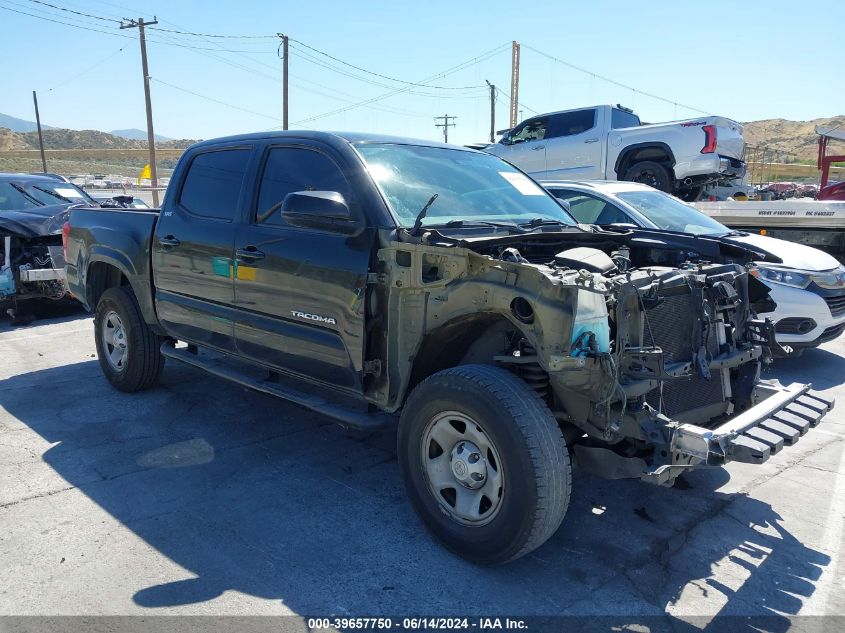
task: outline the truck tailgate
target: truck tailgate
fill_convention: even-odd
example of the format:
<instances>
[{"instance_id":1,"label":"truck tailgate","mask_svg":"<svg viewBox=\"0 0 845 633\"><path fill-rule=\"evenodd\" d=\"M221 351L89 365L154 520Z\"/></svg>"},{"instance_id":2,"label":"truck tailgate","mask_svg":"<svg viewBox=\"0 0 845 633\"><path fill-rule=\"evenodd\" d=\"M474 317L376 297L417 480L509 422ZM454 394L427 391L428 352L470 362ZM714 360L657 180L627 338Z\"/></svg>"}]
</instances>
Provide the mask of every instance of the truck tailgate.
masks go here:
<instances>
[{"instance_id":1,"label":"truck tailgate","mask_svg":"<svg viewBox=\"0 0 845 633\"><path fill-rule=\"evenodd\" d=\"M743 137L743 129L740 124L730 119L722 117L709 117L708 124L717 126L717 139L716 152L718 155L741 160L744 156L744 151L745 145Z\"/></svg>"}]
</instances>

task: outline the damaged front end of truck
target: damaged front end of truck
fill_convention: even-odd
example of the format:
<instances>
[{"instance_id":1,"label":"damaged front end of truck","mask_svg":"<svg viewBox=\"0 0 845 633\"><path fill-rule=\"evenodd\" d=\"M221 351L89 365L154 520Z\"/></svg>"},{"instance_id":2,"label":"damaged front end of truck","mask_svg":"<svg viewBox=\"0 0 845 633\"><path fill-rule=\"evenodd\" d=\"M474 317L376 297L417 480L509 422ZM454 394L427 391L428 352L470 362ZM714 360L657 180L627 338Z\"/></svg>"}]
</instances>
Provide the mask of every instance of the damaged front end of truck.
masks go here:
<instances>
[{"instance_id":1,"label":"damaged front end of truck","mask_svg":"<svg viewBox=\"0 0 845 633\"><path fill-rule=\"evenodd\" d=\"M65 263L62 240L62 229L68 215L67 205L39 207L23 211L5 211L0 214L0 303L14 318L18 317L26 301L37 299L60 300L67 295L64 267Z\"/></svg>"},{"instance_id":2,"label":"damaged front end of truck","mask_svg":"<svg viewBox=\"0 0 845 633\"><path fill-rule=\"evenodd\" d=\"M802 384L784 386L760 378L761 366L779 349L772 325L754 314L769 302L767 289L741 265L686 261L677 267L664 264L679 255L637 243L630 235L572 228L568 232L457 239L435 231L383 243L368 308L373 315L390 315L391 328L377 317L369 333L368 356L386 370L370 373L366 382L368 398L381 409L398 410L409 390L434 371L466 363L494 363L512 370L540 394L558 421L579 467L607 478L641 478L652 483L671 485L679 474L693 467L722 465L731 461L761 463L816 425L833 404Z\"/></svg>"}]
</instances>

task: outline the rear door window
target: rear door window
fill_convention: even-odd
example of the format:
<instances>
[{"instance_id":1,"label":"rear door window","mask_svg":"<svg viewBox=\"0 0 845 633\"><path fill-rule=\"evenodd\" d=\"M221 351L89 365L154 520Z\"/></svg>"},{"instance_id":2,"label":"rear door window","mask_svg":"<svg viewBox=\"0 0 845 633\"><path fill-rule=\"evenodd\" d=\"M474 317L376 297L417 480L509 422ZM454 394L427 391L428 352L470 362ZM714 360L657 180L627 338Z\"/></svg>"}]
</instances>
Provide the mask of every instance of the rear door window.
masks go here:
<instances>
[{"instance_id":1,"label":"rear door window","mask_svg":"<svg viewBox=\"0 0 845 633\"><path fill-rule=\"evenodd\" d=\"M581 224L598 224L633 223L630 217L623 211L614 205L604 200L579 191L557 190L552 193L558 198L570 203L570 212Z\"/></svg>"},{"instance_id":2,"label":"rear door window","mask_svg":"<svg viewBox=\"0 0 845 633\"><path fill-rule=\"evenodd\" d=\"M181 192L179 202L181 206L193 215L209 218L232 221L238 216L240 196L251 150L244 147L211 151L199 154L191 161Z\"/></svg>"},{"instance_id":3,"label":"rear door window","mask_svg":"<svg viewBox=\"0 0 845 633\"><path fill-rule=\"evenodd\" d=\"M626 128L633 127L637 127L641 125L639 117L634 113L621 110L617 108L612 108L611 125L612 129Z\"/></svg>"},{"instance_id":4,"label":"rear door window","mask_svg":"<svg viewBox=\"0 0 845 633\"><path fill-rule=\"evenodd\" d=\"M274 225L284 224L280 210L281 204L289 193L301 191L332 191L340 193L349 205L350 201L350 191L349 186L340 168L334 161L324 154L315 150L298 147L276 147L270 149L264 167L261 180L255 218L270 213L262 223Z\"/></svg>"},{"instance_id":5,"label":"rear door window","mask_svg":"<svg viewBox=\"0 0 845 633\"><path fill-rule=\"evenodd\" d=\"M551 116L546 134L546 138L560 137L577 135L587 131L595 127L596 121L596 108L562 113Z\"/></svg>"}]
</instances>

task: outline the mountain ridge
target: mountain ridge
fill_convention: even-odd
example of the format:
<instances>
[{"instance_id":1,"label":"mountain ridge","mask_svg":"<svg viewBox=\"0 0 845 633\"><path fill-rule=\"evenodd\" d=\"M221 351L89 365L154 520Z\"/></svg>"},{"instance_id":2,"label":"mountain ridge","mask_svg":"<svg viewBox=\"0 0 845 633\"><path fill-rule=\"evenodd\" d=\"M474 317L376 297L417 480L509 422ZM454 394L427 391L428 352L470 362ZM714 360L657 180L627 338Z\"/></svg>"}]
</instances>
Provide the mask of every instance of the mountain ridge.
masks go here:
<instances>
[{"instance_id":1,"label":"mountain ridge","mask_svg":"<svg viewBox=\"0 0 845 633\"><path fill-rule=\"evenodd\" d=\"M749 147L764 148L770 152L771 159L780 162L814 162L817 154L817 143L816 126L845 126L845 114L802 121L796 121L780 118L759 120L743 123L746 143ZM42 125L45 149L140 149L146 147L146 132L132 128L107 132L95 130L73 130ZM0 151L39 149L35 123L0 113ZM195 141L188 139L174 139L156 135L156 147L178 149L186 147ZM833 148L837 153L842 149L837 146Z\"/></svg>"}]
</instances>

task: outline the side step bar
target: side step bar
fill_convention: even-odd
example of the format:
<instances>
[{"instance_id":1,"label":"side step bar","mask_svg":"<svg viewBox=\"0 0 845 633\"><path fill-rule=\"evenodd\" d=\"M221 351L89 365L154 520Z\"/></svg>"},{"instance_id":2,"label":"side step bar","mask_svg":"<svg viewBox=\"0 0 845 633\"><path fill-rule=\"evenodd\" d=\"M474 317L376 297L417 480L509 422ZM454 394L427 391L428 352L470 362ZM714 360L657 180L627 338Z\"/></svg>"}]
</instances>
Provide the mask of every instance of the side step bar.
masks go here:
<instances>
[{"instance_id":1,"label":"side step bar","mask_svg":"<svg viewBox=\"0 0 845 633\"><path fill-rule=\"evenodd\" d=\"M382 412L374 413L360 412L329 401L324 398L301 391L292 387L268 380L259 380L217 359L208 359L192 352L187 348L175 348L171 342L166 342L161 345L161 353L166 357L196 367L213 375L238 384L249 389L278 397L325 416L332 418L344 427L367 431L379 430L396 424L397 417Z\"/></svg>"}]
</instances>

